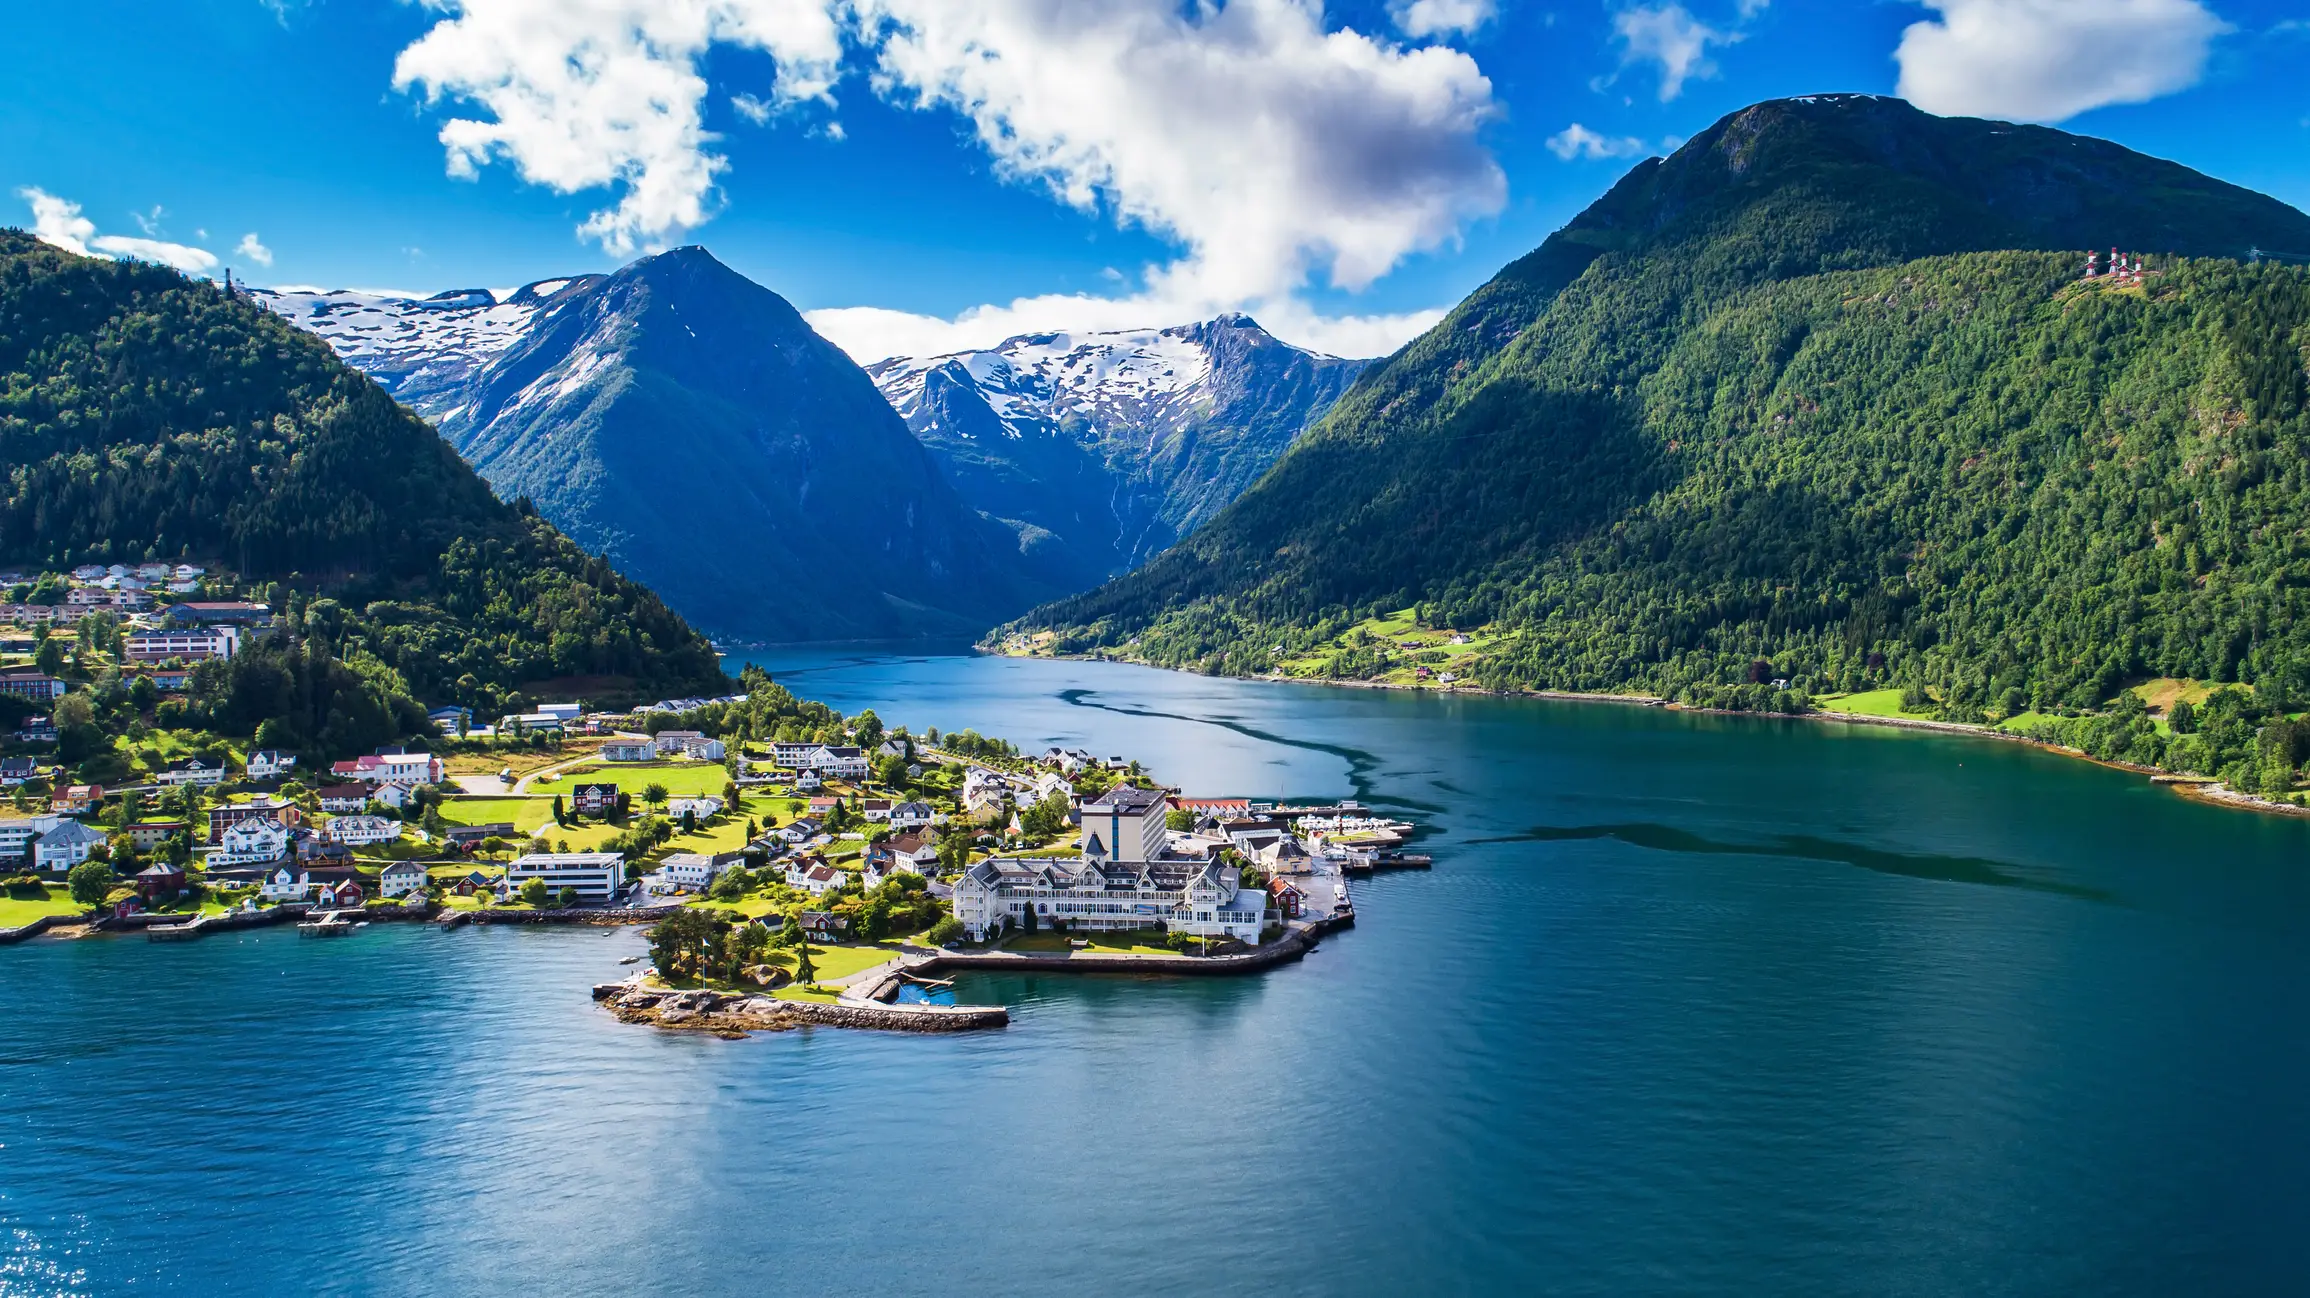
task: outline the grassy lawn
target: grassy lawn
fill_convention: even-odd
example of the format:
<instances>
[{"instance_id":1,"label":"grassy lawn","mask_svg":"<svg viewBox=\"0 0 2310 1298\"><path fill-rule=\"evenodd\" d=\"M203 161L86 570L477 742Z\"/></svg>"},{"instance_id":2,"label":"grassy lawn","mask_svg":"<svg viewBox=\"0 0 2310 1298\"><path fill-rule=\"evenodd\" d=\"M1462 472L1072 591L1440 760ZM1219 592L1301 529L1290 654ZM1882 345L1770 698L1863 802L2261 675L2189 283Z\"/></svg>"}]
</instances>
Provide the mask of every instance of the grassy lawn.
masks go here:
<instances>
[{"instance_id":1,"label":"grassy lawn","mask_svg":"<svg viewBox=\"0 0 2310 1298\"><path fill-rule=\"evenodd\" d=\"M475 825L504 822L511 822L524 833L533 832L551 821L552 801L550 797L477 796L447 798L439 805L442 820L454 825Z\"/></svg>"},{"instance_id":2,"label":"grassy lawn","mask_svg":"<svg viewBox=\"0 0 2310 1298\"><path fill-rule=\"evenodd\" d=\"M1103 933L1058 933L1046 931L1015 936L1000 945L999 949L1017 952L1050 952L1063 953L1073 950L1072 941L1082 939L1090 943L1086 950L1105 953L1179 954L1169 947L1146 942L1143 935L1147 930Z\"/></svg>"},{"instance_id":3,"label":"grassy lawn","mask_svg":"<svg viewBox=\"0 0 2310 1298\"><path fill-rule=\"evenodd\" d=\"M623 792L634 795L637 802L645 788L652 784L662 785L674 797L721 794L731 777L720 763L691 761L682 762L618 764L585 767L559 774L550 781L540 780L532 788L545 793L564 791L578 783L613 783Z\"/></svg>"},{"instance_id":4,"label":"grassy lawn","mask_svg":"<svg viewBox=\"0 0 2310 1298\"><path fill-rule=\"evenodd\" d=\"M0 928L14 928L21 927L45 915L78 916L86 910L72 901L67 893L60 887L48 887L46 899L33 899L28 897L0 896Z\"/></svg>"},{"instance_id":5,"label":"grassy lawn","mask_svg":"<svg viewBox=\"0 0 2310 1298\"><path fill-rule=\"evenodd\" d=\"M1900 707L1902 691L1898 689L1885 689L1840 696L1826 696L1815 700L1815 707L1824 712L1891 718L1912 718L1912 714L1904 713Z\"/></svg>"},{"instance_id":6,"label":"grassy lawn","mask_svg":"<svg viewBox=\"0 0 2310 1298\"><path fill-rule=\"evenodd\" d=\"M811 947L813 965L817 977L822 981L843 978L891 961L898 953L878 945L854 946L827 946L814 943ZM764 962L792 971L795 966L795 953L790 950L774 950Z\"/></svg>"}]
</instances>

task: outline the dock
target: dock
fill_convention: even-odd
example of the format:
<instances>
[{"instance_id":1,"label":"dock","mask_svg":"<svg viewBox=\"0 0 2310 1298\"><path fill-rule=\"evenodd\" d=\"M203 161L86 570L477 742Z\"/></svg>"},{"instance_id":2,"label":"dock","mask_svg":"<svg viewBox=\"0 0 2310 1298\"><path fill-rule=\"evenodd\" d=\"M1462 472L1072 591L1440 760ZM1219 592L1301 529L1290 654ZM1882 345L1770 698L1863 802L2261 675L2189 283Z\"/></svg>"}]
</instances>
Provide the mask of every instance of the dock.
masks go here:
<instances>
[{"instance_id":1,"label":"dock","mask_svg":"<svg viewBox=\"0 0 2310 1298\"><path fill-rule=\"evenodd\" d=\"M314 913L296 927L301 937L333 937L345 935L353 931L359 924L346 918L347 912L334 910Z\"/></svg>"},{"instance_id":2,"label":"dock","mask_svg":"<svg viewBox=\"0 0 2310 1298\"><path fill-rule=\"evenodd\" d=\"M204 912L186 923L154 926L145 929L149 941L180 941L191 940L201 936L205 926L216 916Z\"/></svg>"}]
</instances>

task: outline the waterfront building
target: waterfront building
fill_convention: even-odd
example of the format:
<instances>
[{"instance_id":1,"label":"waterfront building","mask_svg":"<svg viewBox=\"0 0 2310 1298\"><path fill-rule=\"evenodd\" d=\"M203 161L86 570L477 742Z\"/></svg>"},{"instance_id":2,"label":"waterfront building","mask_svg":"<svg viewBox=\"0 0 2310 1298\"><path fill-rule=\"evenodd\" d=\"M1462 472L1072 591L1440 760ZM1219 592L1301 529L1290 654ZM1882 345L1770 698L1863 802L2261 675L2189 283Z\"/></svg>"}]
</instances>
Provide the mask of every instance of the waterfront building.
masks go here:
<instances>
[{"instance_id":1,"label":"waterfront building","mask_svg":"<svg viewBox=\"0 0 2310 1298\"><path fill-rule=\"evenodd\" d=\"M386 865L380 874L379 891L381 896L388 898L400 897L423 890L427 886L428 876L424 866L414 861L398 861Z\"/></svg>"},{"instance_id":2,"label":"waterfront building","mask_svg":"<svg viewBox=\"0 0 2310 1298\"><path fill-rule=\"evenodd\" d=\"M658 895L667 895L679 890L702 893L722 871L713 857L699 853L675 853L664 859L659 868L645 880L648 891Z\"/></svg>"},{"instance_id":3,"label":"waterfront building","mask_svg":"<svg viewBox=\"0 0 2310 1298\"><path fill-rule=\"evenodd\" d=\"M616 852L581 852L577 853L530 853L517 858L507 868L506 880L517 890L533 879L542 880L550 891L572 888L581 901L608 901L623 883L623 857Z\"/></svg>"},{"instance_id":4,"label":"waterfront building","mask_svg":"<svg viewBox=\"0 0 2310 1298\"><path fill-rule=\"evenodd\" d=\"M1242 887L1237 868L1206 861L1155 860L1132 863L1086 857L1069 858L990 858L968 867L954 884L953 913L973 941L985 940L1009 928L1023 927L1030 908L1042 928L1063 920L1070 930L1117 931L1156 927L1213 940L1231 938L1256 945L1270 916L1267 893Z\"/></svg>"}]
</instances>

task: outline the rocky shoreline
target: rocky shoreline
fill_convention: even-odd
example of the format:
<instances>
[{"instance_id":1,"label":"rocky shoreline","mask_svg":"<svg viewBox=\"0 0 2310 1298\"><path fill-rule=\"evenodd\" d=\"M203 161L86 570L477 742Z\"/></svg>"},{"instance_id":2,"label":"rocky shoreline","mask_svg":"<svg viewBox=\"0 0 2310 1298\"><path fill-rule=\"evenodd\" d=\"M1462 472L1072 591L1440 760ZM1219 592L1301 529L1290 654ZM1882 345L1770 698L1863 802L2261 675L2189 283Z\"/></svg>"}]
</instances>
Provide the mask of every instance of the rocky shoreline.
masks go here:
<instances>
[{"instance_id":1,"label":"rocky shoreline","mask_svg":"<svg viewBox=\"0 0 2310 1298\"><path fill-rule=\"evenodd\" d=\"M888 1005L867 1003L784 1000L765 995L697 989L664 990L645 987L636 982L598 984L591 994L623 1023L646 1023L663 1029L704 1032L730 1040L761 1032L779 1032L807 1026L927 1033L945 1033L1002 1027L1010 1023L1007 1007L995 1006Z\"/></svg>"}]
</instances>

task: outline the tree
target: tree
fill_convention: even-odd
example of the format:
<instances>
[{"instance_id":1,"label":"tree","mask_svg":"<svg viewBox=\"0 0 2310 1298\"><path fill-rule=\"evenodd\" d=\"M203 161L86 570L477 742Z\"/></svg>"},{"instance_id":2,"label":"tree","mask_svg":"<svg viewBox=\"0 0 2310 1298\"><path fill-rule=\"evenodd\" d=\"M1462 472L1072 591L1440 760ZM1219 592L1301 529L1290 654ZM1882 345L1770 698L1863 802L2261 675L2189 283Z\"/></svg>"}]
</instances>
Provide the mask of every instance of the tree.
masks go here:
<instances>
[{"instance_id":1,"label":"tree","mask_svg":"<svg viewBox=\"0 0 2310 1298\"><path fill-rule=\"evenodd\" d=\"M552 799L551 815L554 822L558 825L567 825L564 800L558 792Z\"/></svg>"},{"instance_id":2,"label":"tree","mask_svg":"<svg viewBox=\"0 0 2310 1298\"><path fill-rule=\"evenodd\" d=\"M1036 933L1040 924L1034 903L1030 901L1022 905L1023 928L1026 933L1031 934Z\"/></svg>"},{"instance_id":3,"label":"tree","mask_svg":"<svg viewBox=\"0 0 2310 1298\"><path fill-rule=\"evenodd\" d=\"M925 936L932 944L943 945L960 939L965 933L964 925L950 913L930 927Z\"/></svg>"},{"instance_id":4,"label":"tree","mask_svg":"<svg viewBox=\"0 0 2310 1298\"><path fill-rule=\"evenodd\" d=\"M531 878L522 887L519 894L521 901L534 908L543 908L549 899L549 891L544 881L540 878Z\"/></svg>"},{"instance_id":5,"label":"tree","mask_svg":"<svg viewBox=\"0 0 2310 1298\"><path fill-rule=\"evenodd\" d=\"M1037 837L1047 837L1062 833L1067 823L1068 801L1062 793L1055 792L1029 807L1021 816L1021 826L1027 834Z\"/></svg>"},{"instance_id":6,"label":"tree","mask_svg":"<svg viewBox=\"0 0 2310 1298\"><path fill-rule=\"evenodd\" d=\"M1165 813L1166 829L1177 832L1187 832L1193 830L1196 819L1193 812L1185 808L1174 807Z\"/></svg>"},{"instance_id":7,"label":"tree","mask_svg":"<svg viewBox=\"0 0 2310 1298\"><path fill-rule=\"evenodd\" d=\"M555 900L558 908L567 909L577 906L579 895L574 887L564 886L556 895Z\"/></svg>"},{"instance_id":8,"label":"tree","mask_svg":"<svg viewBox=\"0 0 2310 1298\"><path fill-rule=\"evenodd\" d=\"M728 925L727 920L713 913L682 906L651 928L647 934L652 960L661 977L675 979L687 976L707 976L709 959Z\"/></svg>"},{"instance_id":9,"label":"tree","mask_svg":"<svg viewBox=\"0 0 2310 1298\"><path fill-rule=\"evenodd\" d=\"M664 804L668 797L668 789L661 783L652 782L646 785L643 794L644 802L652 804Z\"/></svg>"},{"instance_id":10,"label":"tree","mask_svg":"<svg viewBox=\"0 0 2310 1298\"><path fill-rule=\"evenodd\" d=\"M807 984L815 982L816 969L811 958L812 954L807 938L807 934L803 934L799 943L796 947L796 982Z\"/></svg>"},{"instance_id":11,"label":"tree","mask_svg":"<svg viewBox=\"0 0 2310 1298\"><path fill-rule=\"evenodd\" d=\"M101 905L116 885L117 877L109 865L101 862L89 861L76 866L67 875L67 891L75 903L89 907Z\"/></svg>"}]
</instances>

